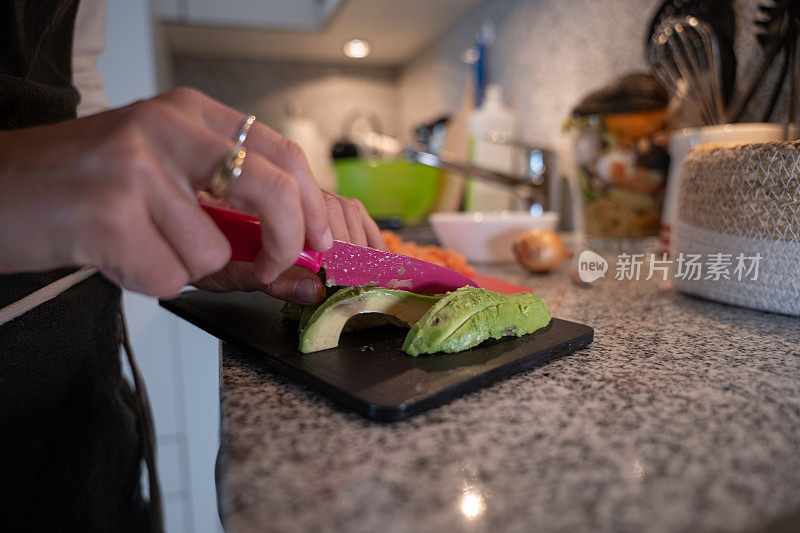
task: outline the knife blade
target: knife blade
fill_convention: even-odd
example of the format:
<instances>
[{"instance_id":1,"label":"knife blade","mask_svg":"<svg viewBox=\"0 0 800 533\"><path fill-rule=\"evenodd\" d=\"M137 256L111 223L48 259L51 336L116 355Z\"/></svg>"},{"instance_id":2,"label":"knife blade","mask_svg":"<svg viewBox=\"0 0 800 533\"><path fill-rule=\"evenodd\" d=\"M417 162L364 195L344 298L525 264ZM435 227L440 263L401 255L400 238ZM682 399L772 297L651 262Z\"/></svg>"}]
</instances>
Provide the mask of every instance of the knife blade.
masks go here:
<instances>
[{"instance_id":1,"label":"knife blade","mask_svg":"<svg viewBox=\"0 0 800 533\"><path fill-rule=\"evenodd\" d=\"M335 240L333 246L324 254L308 249L303 250L295 264L317 273L321 267L325 269L327 285L361 286L370 285L428 293L443 293L465 286L479 287L473 280L464 275L441 266L411 257ZM200 205L217 225L232 246L232 260L252 262L261 248L261 230L258 218L240 211L206 204Z\"/></svg>"}]
</instances>

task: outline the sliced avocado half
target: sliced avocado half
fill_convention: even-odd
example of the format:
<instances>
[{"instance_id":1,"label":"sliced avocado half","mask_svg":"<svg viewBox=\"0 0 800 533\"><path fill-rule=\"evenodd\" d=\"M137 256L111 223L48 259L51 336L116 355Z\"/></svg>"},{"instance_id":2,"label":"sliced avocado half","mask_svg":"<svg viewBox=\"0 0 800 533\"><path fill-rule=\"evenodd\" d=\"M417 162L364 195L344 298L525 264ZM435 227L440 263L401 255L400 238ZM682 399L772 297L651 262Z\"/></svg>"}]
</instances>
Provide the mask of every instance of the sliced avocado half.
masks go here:
<instances>
[{"instance_id":1,"label":"sliced avocado half","mask_svg":"<svg viewBox=\"0 0 800 533\"><path fill-rule=\"evenodd\" d=\"M548 305L538 296L529 292L506 295L472 287L464 287L448 294L428 310L409 332L402 349L411 356L440 352L453 353L471 348L490 338L498 339L507 335L519 336L531 333L547 325L551 319Z\"/></svg>"},{"instance_id":2,"label":"sliced avocado half","mask_svg":"<svg viewBox=\"0 0 800 533\"><path fill-rule=\"evenodd\" d=\"M340 334L349 320L357 315L365 313L377 313L394 317L406 325L414 324L440 299L440 295L422 294L379 287L345 287L335 293L315 308L309 306L304 309L301 326L299 349L303 354L331 348L338 346Z\"/></svg>"}]
</instances>

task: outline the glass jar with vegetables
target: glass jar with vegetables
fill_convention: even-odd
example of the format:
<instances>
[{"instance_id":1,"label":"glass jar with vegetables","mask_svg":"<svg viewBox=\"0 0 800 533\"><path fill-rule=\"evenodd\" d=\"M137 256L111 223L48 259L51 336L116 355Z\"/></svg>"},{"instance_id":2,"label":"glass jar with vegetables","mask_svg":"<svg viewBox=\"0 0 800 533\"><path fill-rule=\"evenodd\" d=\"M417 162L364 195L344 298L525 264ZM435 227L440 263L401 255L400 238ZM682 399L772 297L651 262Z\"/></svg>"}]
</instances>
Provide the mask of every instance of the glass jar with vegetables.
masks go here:
<instances>
[{"instance_id":1,"label":"glass jar with vegetables","mask_svg":"<svg viewBox=\"0 0 800 533\"><path fill-rule=\"evenodd\" d=\"M576 106L565 128L573 134L573 160L579 190L583 200L585 233L597 246L614 241L640 239L659 235L661 207L669 161L667 149L668 137L666 122L668 95L658 81L648 74L633 74L621 78L605 88L590 94Z\"/></svg>"}]
</instances>

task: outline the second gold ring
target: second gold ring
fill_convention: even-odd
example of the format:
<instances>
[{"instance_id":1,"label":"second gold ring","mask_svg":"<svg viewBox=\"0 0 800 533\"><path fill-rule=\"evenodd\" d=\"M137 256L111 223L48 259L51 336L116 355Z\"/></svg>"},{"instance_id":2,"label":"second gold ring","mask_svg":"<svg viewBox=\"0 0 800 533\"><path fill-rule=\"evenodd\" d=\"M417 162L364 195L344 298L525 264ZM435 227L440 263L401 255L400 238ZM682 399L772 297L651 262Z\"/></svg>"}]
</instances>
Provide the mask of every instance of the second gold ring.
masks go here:
<instances>
[{"instance_id":1,"label":"second gold ring","mask_svg":"<svg viewBox=\"0 0 800 533\"><path fill-rule=\"evenodd\" d=\"M218 198L225 198L230 189L241 174L243 164L247 154L246 149L243 145L248 134L250 128L255 121L256 117L251 114L243 121L235 137L235 144L229 153L225 156L216 169L212 177L209 185L207 189L211 195Z\"/></svg>"}]
</instances>

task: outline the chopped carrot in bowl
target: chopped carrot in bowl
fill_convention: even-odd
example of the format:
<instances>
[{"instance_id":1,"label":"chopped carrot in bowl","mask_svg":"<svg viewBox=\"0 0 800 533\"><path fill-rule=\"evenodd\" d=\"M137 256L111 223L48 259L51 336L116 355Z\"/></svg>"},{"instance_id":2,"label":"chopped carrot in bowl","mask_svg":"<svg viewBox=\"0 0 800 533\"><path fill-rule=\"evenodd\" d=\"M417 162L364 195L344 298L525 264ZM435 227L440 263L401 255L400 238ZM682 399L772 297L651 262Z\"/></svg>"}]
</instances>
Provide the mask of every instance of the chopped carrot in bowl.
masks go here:
<instances>
[{"instance_id":1,"label":"chopped carrot in bowl","mask_svg":"<svg viewBox=\"0 0 800 533\"><path fill-rule=\"evenodd\" d=\"M387 230L381 232L387 246L387 250L390 252L412 257L433 263L450 269L470 277L474 275L475 271L467 262L465 257L456 251L435 246L421 246L413 242L408 241L404 241L396 234Z\"/></svg>"}]
</instances>

